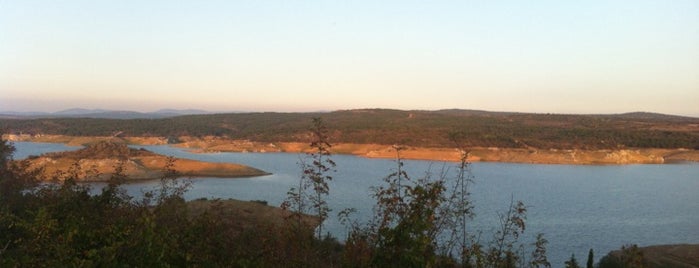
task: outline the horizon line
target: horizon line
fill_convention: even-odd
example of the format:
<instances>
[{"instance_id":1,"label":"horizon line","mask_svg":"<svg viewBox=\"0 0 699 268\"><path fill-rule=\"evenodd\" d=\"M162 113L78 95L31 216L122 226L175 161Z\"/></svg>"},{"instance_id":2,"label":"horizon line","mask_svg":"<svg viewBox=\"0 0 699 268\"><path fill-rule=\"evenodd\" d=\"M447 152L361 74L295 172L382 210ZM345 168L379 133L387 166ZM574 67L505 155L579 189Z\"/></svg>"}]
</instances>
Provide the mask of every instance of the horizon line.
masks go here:
<instances>
[{"instance_id":1,"label":"horizon line","mask_svg":"<svg viewBox=\"0 0 699 268\"><path fill-rule=\"evenodd\" d=\"M92 108L75 107L48 112L40 111L22 111L6 110L0 111L0 115L14 115L18 116L45 115L61 115L62 112L66 115L77 115L82 113L65 113L74 110L83 110L85 115L107 113L127 113L150 114L155 114L171 112L182 112L182 115L207 114L248 113L322 113L328 113L344 111L373 110L415 111L429 112L448 111L452 110L457 111L467 111L497 113L524 114L541 114L564 115L619 115L641 113L675 116L684 117L699 118L699 113L694 115L686 114L678 114L639 110L635 111L619 112L580 113L570 112L538 112L516 111L487 110L483 109L450 108L436 109L411 109L389 108L374 107L370 108L321 109L304 111L264 110L211 110L196 108L185 108L181 109L175 108L162 108L148 111L140 110ZM186 113L189 111L196 111L199 113Z\"/></svg>"}]
</instances>

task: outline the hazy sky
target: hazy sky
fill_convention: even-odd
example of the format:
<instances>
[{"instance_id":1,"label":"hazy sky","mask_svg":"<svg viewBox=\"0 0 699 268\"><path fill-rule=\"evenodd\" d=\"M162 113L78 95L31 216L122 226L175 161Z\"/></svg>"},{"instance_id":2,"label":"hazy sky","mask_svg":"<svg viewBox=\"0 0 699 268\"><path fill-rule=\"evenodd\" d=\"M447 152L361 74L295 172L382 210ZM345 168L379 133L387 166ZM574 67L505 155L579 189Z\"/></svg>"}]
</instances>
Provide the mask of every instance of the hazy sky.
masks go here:
<instances>
[{"instance_id":1,"label":"hazy sky","mask_svg":"<svg viewBox=\"0 0 699 268\"><path fill-rule=\"evenodd\" d=\"M454 108L505 111L568 113L607 113L643 111L699 116L699 0L559 1L221 1L66 1L0 0L0 110L31 111L53 111L76 107L150 111L162 108L192 108L221 111L307 111L358 108L437 109Z\"/></svg>"}]
</instances>

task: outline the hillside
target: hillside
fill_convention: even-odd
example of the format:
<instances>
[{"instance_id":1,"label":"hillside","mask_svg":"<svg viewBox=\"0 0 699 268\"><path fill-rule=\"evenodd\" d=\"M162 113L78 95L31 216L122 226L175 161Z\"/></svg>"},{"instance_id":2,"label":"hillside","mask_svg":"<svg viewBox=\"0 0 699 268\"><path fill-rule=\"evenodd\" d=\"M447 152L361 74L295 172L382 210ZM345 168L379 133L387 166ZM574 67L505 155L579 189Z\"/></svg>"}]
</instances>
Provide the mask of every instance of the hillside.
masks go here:
<instances>
[{"instance_id":1,"label":"hillside","mask_svg":"<svg viewBox=\"0 0 699 268\"><path fill-rule=\"evenodd\" d=\"M130 119L60 118L26 119L0 119L0 128L9 133L66 135L71 136L109 136L117 134L128 137L169 137L192 136L197 137L214 136L237 140L248 140L256 142L306 142L307 128L312 117L322 117L331 131L331 141L335 143L378 144L388 145L395 144L433 148L452 148L456 146L455 140L466 147L478 147L558 149L577 149L678 148L699 149L699 118L684 117L644 113L634 113L614 115L579 115L515 113L463 110L411 111L376 109L363 109L318 113L246 113L191 115L157 119Z\"/></svg>"},{"instance_id":2,"label":"hillside","mask_svg":"<svg viewBox=\"0 0 699 268\"><path fill-rule=\"evenodd\" d=\"M640 248L644 255L644 257L649 264L650 267L699 267L699 244L695 244L691 245L664 245L644 247Z\"/></svg>"},{"instance_id":3,"label":"hillside","mask_svg":"<svg viewBox=\"0 0 699 268\"><path fill-rule=\"evenodd\" d=\"M621 267L625 260L640 259L639 262L643 267L658 268L692 268L699 267L699 244L676 244L674 245L658 245L643 247L628 246L628 248L620 250L615 250L607 254L600 262L599 267Z\"/></svg>"}]
</instances>

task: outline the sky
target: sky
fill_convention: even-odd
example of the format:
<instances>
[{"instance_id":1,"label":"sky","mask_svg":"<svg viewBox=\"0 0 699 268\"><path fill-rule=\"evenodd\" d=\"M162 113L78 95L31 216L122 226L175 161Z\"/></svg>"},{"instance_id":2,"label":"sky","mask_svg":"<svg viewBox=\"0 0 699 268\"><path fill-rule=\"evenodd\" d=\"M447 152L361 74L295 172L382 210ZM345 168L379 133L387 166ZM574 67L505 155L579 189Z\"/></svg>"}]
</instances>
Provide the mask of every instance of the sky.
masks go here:
<instances>
[{"instance_id":1,"label":"sky","mask_svg":"<svg viewBox=\"0 0 699 268\"><path fill-rule=\"evenodd\" d=\"M699 116L699 0L538 1L223 1L130 0L110 1L0 0L0 111L56 111L76 107L144 111L166 108L218 111L274 111L285 112L372 108L437 110L450 108L545 113L618 113L640 111Z\"/></svg>"}]
</instances>

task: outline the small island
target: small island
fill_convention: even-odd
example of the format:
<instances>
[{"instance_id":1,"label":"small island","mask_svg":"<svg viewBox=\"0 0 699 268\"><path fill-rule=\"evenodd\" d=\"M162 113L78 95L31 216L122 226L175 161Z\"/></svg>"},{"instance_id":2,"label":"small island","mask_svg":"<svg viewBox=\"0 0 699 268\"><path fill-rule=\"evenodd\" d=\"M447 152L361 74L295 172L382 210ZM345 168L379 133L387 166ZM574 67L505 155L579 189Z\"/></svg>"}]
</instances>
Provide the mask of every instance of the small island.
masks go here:
<instances>
[{"instance_id":1,"label":"small island","mask_svg":"<svg viewBox=\"0 0 699 268\"><path fill-rule=\"evenodd\" d=\"M225 178L248 177L268 175L270 173L244 165L229 163L214 163L170 157L154 153L144 149L133 149L122 143L107 141L99 141L75 151L49 153L30 157L24 160L30 169L40 169L44 180L54 180L61 181L71 177L77 181L88 182L108 181L119 168L127 180L145 180L162 178L167 170L166 166L171 165L170 170L176 172L179 177L216 177Z\"/></svg>"}]
</instances>

